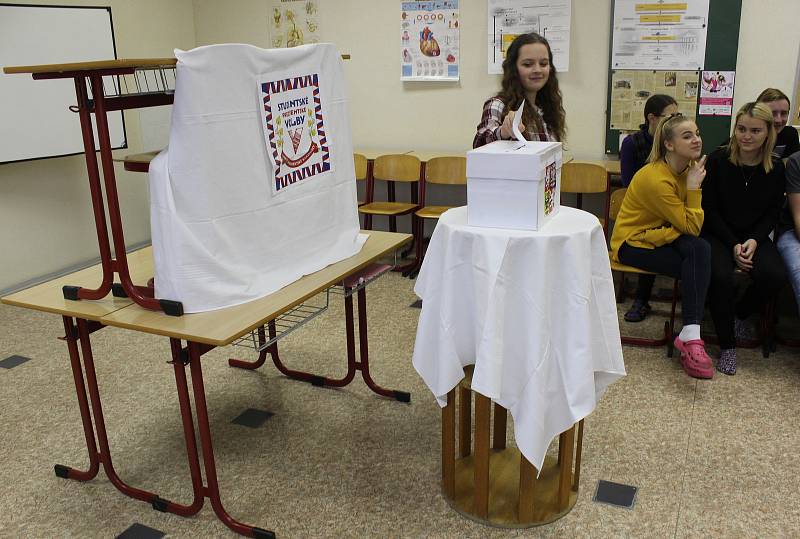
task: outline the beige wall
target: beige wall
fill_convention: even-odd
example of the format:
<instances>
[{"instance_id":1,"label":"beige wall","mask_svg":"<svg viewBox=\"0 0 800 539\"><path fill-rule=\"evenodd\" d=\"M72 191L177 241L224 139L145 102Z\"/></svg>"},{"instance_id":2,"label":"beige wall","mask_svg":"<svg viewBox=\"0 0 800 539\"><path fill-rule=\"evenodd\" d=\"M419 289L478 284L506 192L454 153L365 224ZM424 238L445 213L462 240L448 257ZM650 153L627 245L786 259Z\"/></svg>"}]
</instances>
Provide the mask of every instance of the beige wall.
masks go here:
<instances>
[{"instance_id":1,"label":"beige wall","mask_svg":"<svg viewBox=\"0 0 800 539\"><path fill-rule=\"evenodd\" d=\"M434 151L461 152L470 146L484 99L496 92L500 77L486 74L486 0L461 1L461 80L457 83L400 83L396 41L400 0L319 0L323 39L337 44L341 52L353 55L344 65L349 87L354 146L407 150L414 148ZM0 166L0 248L3 254L0 266L0 291L97 257L97 253L82 156ZM267 47L267 3L263 0L133 0L111 0L119 57L169 56L173 49L222 42L243 42ZM577 159L599 158L603 155L611 0L573 0L573 11L570 71L559 76L564 97L569 131L568 146ZM735 106L753 99L764 86L775 86L789 93L793 90L800 36L795 27L800 17L800 0L744 0L740 35ZM149 214L145 175L124 173L117 168L127 243L132 244L149 241ZM159 116L133 110L126 115L131 151L138 151L149 137L139 129L139 117L155 123ZM57 4L97 4L91 1L61 1Z\"/></svg>"},{"instance_id":2,"label":"beige wall","mask_svg":"<svg viewBox=\"0 0 800 539\"><path fill-rule=\"evenodd\" d=\"M0 290L7 290L65 269L85 264L99 256L83 155L69 157L0 165ZM118 57L123 58L172 56L173 47L193 48L195 42L192 0L110 0L104 3L111 6ZM149 242L149 204L146 175L127 173L118 165L116 170L127 245L134 245ZM130 152L141 151L142 141L138 110L125 113L129 150L114 152L120 156ZM51 2L36 0L22 3L65 5L99 5L95 0L60 0Z\"/></svg>"}]
</instances>

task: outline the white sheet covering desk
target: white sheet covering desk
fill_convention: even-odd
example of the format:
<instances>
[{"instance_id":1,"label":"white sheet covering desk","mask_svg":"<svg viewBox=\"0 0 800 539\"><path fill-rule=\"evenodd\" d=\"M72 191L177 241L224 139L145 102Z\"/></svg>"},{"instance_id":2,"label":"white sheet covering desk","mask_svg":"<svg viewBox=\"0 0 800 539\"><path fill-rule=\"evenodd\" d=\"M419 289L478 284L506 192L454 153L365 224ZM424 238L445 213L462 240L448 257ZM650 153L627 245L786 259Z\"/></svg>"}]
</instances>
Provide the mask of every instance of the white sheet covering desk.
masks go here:
<instances>
[{"instance_id":1,"label":"white sheet covering desk","mask_svg":"<svg viewBox=\"0 0 800 539\"><path fill-rule=\"evenodd\" d=\"M423 301L413 358L414 367L444 408L447 394L464 376L463 367L475 364L472 388L509 410L514 420L517 447L540 470L551 439L591 413L608 385L625 374L611 272L602 228L594 215L565 206L540 232L471 227L467 225L467 207L459 207L443 214L434 232L414 290Z\"/></svg>"}]
</instances>

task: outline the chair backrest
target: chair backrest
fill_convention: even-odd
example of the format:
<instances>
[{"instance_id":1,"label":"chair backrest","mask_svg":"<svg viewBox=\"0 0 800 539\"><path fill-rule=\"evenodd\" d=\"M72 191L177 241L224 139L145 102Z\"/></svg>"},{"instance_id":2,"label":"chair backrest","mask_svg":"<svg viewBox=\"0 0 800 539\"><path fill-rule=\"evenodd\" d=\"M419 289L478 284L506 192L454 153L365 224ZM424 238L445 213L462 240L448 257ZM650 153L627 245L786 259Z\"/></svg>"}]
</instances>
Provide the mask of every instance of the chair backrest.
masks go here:
<instances>
[{"instance_id":1,"label":"chair backrest","mask_svg":"<svg viewBox=\"0 0 800 539\"><path fill-rule=\"evenodd\" d=\"M419 181L420 177L420 170L421 162L417 157L404 154L391 154L378 156L375 160L372 175L374 179L388 181L411 182Z\"/></svg>"},{"instance_id":2,"label":"chair backrest","mask_svg":"<svg viewBox=\"0 0 800 539\"><path fill-rule=\"evenodd\" d=\"M573 161L563 165L562 169L561 184L561 193L602 193L607 191L608 183L608 177L605 167L596 163L578 162Z\"/></svg>"},{"instance_id":3,"label":"chair backrest","mask_svg":"<svg viewBox=\"0 0 800 539\"><path fill-rule=\"evenodd\" d=\"M609 210L609 219L616 220L617 217L627 190L627 188L621 188L612 192L610 197Z\"/></svg>"},{"instance_id":4,"label":"chair backrest","mask_svg":"<svg viewBox=\"0 0 800 539\"><path fill-rule=\"evenodd\" d=\"M426 183L452 185L464 185L467 183L466 172L466 157L452 156L454 157L437 157L430 159L426 162L425 173L425 179Z\"/></svg>"},{"instance_id":5,"label":"chair backrest","mask_svg":"<svg viewBox=\"0 0 800 539\"><path fill-rule=\"evenodd\" d=\"M366 179L367 175L367 159L363 154L354 153L355 176L356 180L361 181Z\"/></svg>"}]
</instances>

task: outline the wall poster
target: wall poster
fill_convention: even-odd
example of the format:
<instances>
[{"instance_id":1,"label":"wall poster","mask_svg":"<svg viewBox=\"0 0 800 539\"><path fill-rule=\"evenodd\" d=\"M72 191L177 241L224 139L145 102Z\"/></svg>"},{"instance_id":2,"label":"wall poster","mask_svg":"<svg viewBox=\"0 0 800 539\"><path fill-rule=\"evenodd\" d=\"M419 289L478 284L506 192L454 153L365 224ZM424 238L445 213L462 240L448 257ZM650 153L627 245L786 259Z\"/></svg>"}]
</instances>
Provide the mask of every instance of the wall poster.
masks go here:
<instances>
[{"instance_id":1,"label":"wall poster","mask_svg":"<svg viewBox=\"0 0 800 539\"><path fill-rule=\"evenodd\" d=\"M502 74L502 65L507 48L519 34L535 32L548 39L553 55L553 62L558 72L566 72L569 68L570 31L571 11L571 0L541 0L534 2L523 0L488 0L488 74Z\"/></svg>"},{"instance_id":2,"label":"wall poster","mask_svg":"<svg viewBox=\"0 0 800 539\"><path fill-rule=\"evenodd\" d=\"M706 116L732 116L735 71L702 71L698 114Z\"/></svg>"},{"instance_id":3,"label":"wall poster","mask_svg":"<svg viewBox=\"0 0 800 539\"><path fill-rule=\"evenodd\" d=\"M458 0L401 1L400 41L401 73L401 81L458 81L460 56L459 39L459 17Z\"/></svg>"},{"instance_id":4,"label":"wall poster","mask_svg":"<svg viewBox=\"0 0 800 539\"><path fill-rule=\"evenodd\" d=\"M318 0L270 0L269 7L269 42L271 48L287 48L305 44L320 42L319 31Z\"/></svg>"},{"instance_id":5,"label":"wall poster","mask_svg":"<svg viewBox=\"0 0 800 539\"><path fill-rule=\"evenodd\" d=\"M614 70L612 74L611 95L611 113L610 128L625 131L636 131L644 121L644 104L652 94L664 94L674 97L678 104L679 113L695 119L698 96L698 87L699 71L694 71Z\"/></svg>"},{"instance_id":6,"label":"wall poster","mask_svg":"<svg viewBox=\"0 0 800 539\"><path fill-rule=\"evenodd\" d=\"M615 0L611 68L617 69L686 70L701 70L704 66L709 6L710 0L687 0L680 2L673 2L662 0L643 1L637 0Z\"/></svg>"}]
</instances>

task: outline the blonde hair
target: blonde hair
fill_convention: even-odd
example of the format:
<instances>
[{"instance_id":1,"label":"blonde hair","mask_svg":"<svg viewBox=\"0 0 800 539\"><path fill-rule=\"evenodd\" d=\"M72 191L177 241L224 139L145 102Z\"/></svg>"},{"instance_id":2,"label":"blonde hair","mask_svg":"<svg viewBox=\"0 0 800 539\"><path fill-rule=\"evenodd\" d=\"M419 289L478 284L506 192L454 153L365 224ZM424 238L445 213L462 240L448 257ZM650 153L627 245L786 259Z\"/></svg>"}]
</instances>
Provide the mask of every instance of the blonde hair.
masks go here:
<instances>
[{"instance_id":1,"label":"blonde hair","mask_svg":"<svg viewBox=\"0 0 800 539\"><path fill-rule=\"evenodd\" d=\"M676 128L680 125L686 122L692 121L692 119L679 113L675 113L666 117L662 118L655 130L653 137L653 143L652 148L646 163L653 163L660 160L664 160L667 153L665 142L671 140L674 136Z\"/></svg>"},{"instance_id":2,"label":"blonde hair","mask_svg":"<svg viewBox=\"0 0 800 539\"><path fill-rule=\"evenodd\" d=\"M729 161L737 166L741 166L740 152L741 150L735 135L735 130L742 116L747 115L756 119L763 120L767 125L768 133L760 152L760 162L767 174L773 169L772 156L772 152L775 145L777 135L774 126L772 111L768 106L762 103L754 102L750 102L742 106L737 113L734 125L734 133L730 138L727 147L729 154Z\"/></svg>"}]
</instances>

